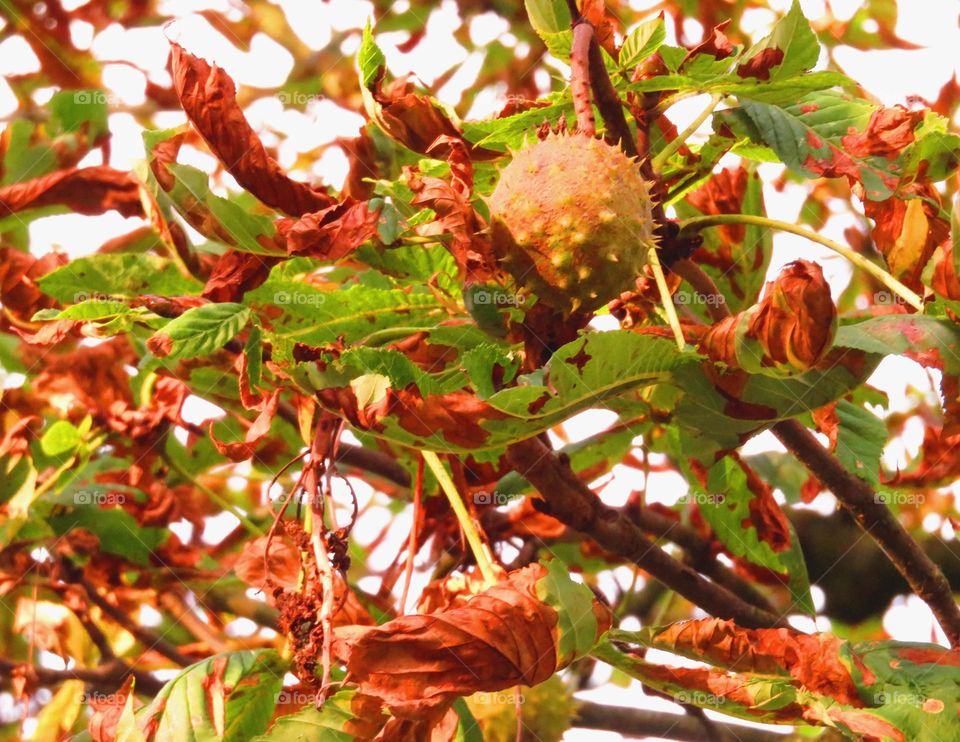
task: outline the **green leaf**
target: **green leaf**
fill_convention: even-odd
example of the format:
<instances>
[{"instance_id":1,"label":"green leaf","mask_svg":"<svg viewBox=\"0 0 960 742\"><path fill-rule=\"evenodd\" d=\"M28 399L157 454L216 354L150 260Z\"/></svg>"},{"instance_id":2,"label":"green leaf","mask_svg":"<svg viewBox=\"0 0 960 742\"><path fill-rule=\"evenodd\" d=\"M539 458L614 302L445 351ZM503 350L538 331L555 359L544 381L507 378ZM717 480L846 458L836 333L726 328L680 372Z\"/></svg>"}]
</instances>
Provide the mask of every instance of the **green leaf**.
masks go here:
<instances>
[{"instance_id":1,"label":"green leaf","mask_svg":"<svg viewBox=\"0 0 960 742\"><path fill-rule=\"evenodd\" d=\"M158 203L164 206L171 205L184 219L212 241L223 242L240 251L266 255L278 255L278 250L273 245L276 229L273 217L253 211L263 208L255 198L246 193L226 198L215 195L211 190L208 174L193 166L173 162L162 165L172 181L169 190L164 190L151 168L142 163L137 173L148 185ZM143 132L143 139L148 159L153 160L157 146L183 132L183 127L164 130Z\"/></svg>"},{"instance_id":2,"label":"green leaf","mask_svg":"<svg viewBox=\"0 0 960 742\"><path fill-rule=\"evenodd\" d=\"M511 355L505 354L501 347L488 343L474 347L461 356L460 363L475 387L481 399L485 399L496 393L496 388L494 384L494 376L497 368L501 369L501 384L508 384L512 381L519 367L520 359Z\"/></svg>"},{"instance_id":3,"label":"green leaf","mask_svg":"<svg viewBox=\"0 0 960 742\"><path fill-rule=\"evenodd\" d=\"M533 130L546 122L553 126L562 118L570 125L575 117L572 101L568 98L555 101L547 106L533 108L511 116L483 121L468 121L463 124L463 132L466 139L479 146L499 151L506 151L510 149L519 149ZM661 89L670 89L668 86Z\"/></svg>"},{"instance_id":4,"label":"green leaf","mask_svg":"<svg viewBox=\"0 0 960 742\"><path fill-rule=\"evenodd\" d=\"M248 382L253 391L262 383L262 363L263 353L262 334L260 329L255 322L251 327L243 351L246 359Z\"/></svg>"},{"instance_id":5,"label":"green leaf","mask_svg":"<svg viewBox=\"0 0 960 742\"><path fill-rule=\"evenodd\" d=\"M904 175L908 177L934 181L944 180L954 173L960 163L960 136L949 131L950 123L948 119L928 110L922 123L915 131L915 140L903 151Z\"/></svg>"},{"instance_id":6,"label":"green leaf","mask_svg":"<svg viewBox=\"0 0 960 742\"><path fill-rule=\"evenodd\" d=\"M565 564L559 559L555 558L547 562L540 562L548 569L548 574L535 584L538 598L555 609L558 615L558 631L557 652L558 666L571 662L574 658L586 655L596 642L598 625L593 609L594 594L587 586L573 581Z\"/></svg>"},{"instance_id":7,"label":"green leaf","mask_svg":"<svg viewBox=\"0 0 960 742\"><path fill-rule=\"evenodd\" d=\"M782 378L758 374L749 376L735 400L717 388L699 365L684 366L676 371L673 386L659 390L652 402L657 408L674 408L674 418L684 429L684 454L711 466L716 452L737 449L751 435L768 428L778 421L798 416L841 398L862 384L877 366L881 357L851 358L827 369L813 369L797 376Z\"/></svg>"},{"instance_id":8,"label":"green leaf","mask_svg":"<svg viewBox=\"0 0 960 742\"><path fill-rule=\"evenodd\" d=\"M883 421L870 411L845 400L837 402L836 410L839 420L836 453L837 457L848 471L865 480L876 488L879 484L880 459L887 441L887 429Z\"/></svg>"},{"instance_id":9,"label":"green leaf","mask_svg":"<svg viewBox=\"0 0 960 742\"><path fill-rule=\"evenodd\" d=\"M820 45L809 23L803 14L798 0L794 0L789 12L778 20L770 34L762 39L747 50L738 61L738 70L742 70L745 64L769 50L784 54L781 61L769 69L770 80L781 80L792 77L812 69L819 57Z\"/></svg>"},{"instance_id":10,"label":"green leaf","mask_svg":"<svg viewBox=\"0 0 960 742\"><path fill-rule=\"evenodd\" d=\"M775 550L771 544L764 540L751 521L752 506L758 495L750 489L746 473L731 457L724 457L709 469L706 487L700 486L698 478L689 473L687 479L695 493L699 511L710 525L719 540L735 555L758 565L789 576L791 596L798 609L812 615L815 611L811 595L805 562L796 535L791 532L791 541L788 547L780 551Z\"/></svg>"},{"instance_id":11,"label":"green leaf","mask_svg":"<svg viewBox=\"0 0 960 742\"><path fill-rule=\"evenodd\" d=\"M544 37L549 34L570 30L571 26L571 17L569 8L565 0L525 0L525 6L531 25L539 36Z\"/></svg>"},{"instance_id":12,"label":"green leaf","mask_svg":"<svg viewBox=\"0 0 960 742\"><path fill-rule=\"evenodd\" d=\"M322 709L317 709L315 704L309 704L301 710L295 713L279 717L267 733L257 736L252 742L351 742L355 739L354 735L347 731L349 723L355 718L351 708L355 690L348 689L339 691L324 702Z\"/></svg>"},{"instance_id":13,"label":"green leaf","mask_svg":"<svg viewBox=\"0 0 960 742\"><path fill-rule=\"evenodd\" d=\"M240 332L250 319L251 309L241 304L228 302L207 304L189 309L178 317L172 320L153 336L152 340L165 342L168 338L171 344L169 352L164 357L171 359L192 358L211 354L222 347Z\"/></svg>"},{"instance_id":14,"label":"green leaf","mask_svg":"<svg viewBox=\"0 0 960 742\"><path fill-rule=\"evenodd\" d=\"M151 562L150 557L154 551L168 536L166 529L140 526L132 515L119 508L106 509L93 505L80 505L67 514L49 517L48 522L57 534L61 536L73 529L82 528L92 533L100 539L100 549L104 552L122 557L134 564L147 568Z\"/></svg>"},{"instance_id":15,"label":"green leaf","mask_svg":"<svg viewBox=\"0 0 960 742\"><path fill-rule=\"evenodd\" d=\"M452 707L459 717L458 727L452 742L483 742L483 731L470 709L466 701L463 697L458 697L454 702Z\"/></svg>"},{"instance_id":16,"label":"green leaf","mask_svg":"<svg viewBox=\"0 0 960 742\"><path fill-rule=\"evenodd\" d=\"M642 61L657 51L665 41L666 37L665 21L661 16L640 24L627 35L620 49L618 63L621 68L629 71Z\"/></svg>"},{"instance_id":17,"label":"green leaf","mask_svg":"<svg viewBox=\"0 0 960 742\"><path fill-rule=\"evenodd\" d=\"M219 654L190 666L165 685L151 703L137 714L138 725L151 730L150 741L204 742L215 740L226 742L246 742L264 731L270 723L281 687L285 664L274 650L258 649ZM288 739L283 736L270 739Z\"/></svg>"},{"instance_id":18,"label":"green leaf","mask_svg":"<svg viewBox=\"0 0 960 742\"><path fill-rule=\"evenodd\" d=\"M841 139L853 130L864 130L876 107L836 92L825 91L809 94L788 105L781 106L754 100L743 100L740 108L723 111L715 117L715 126L728 126L739 136L745 136L753 141L770 147L787 166L811 178L817 177L822 168L837 168L838 172L855 174L863 183L867 197L873 200L883 200L892 194L891 186L899 179L899 165L880 157L855 157L844 151Z\"/></svg>"},{"instance_id":19,"label":"green leaf","mask_svg":"<svg viewBox=\"0 0 960 742\"><path fill-rule=\"evenodd\" d=\"M946 373L955 374L960 373L960 328L954 322L921 315L885 315L854 324L843 325L838 329L834 344L843 348L854 348L881 355L914 353L929 360L940 360Z\"/></svg>"},{"instance_id":20,"label":"green leaf","mask_svg":"<svg viewBox=\"0 0 960 742\"><path fill-rule=\"evenodd\" d=\"M90 299L62 310L50 309L38 311L32 319L36 321L61 320L90 321L102 319L129 314L135 311L123 302L98 299Z\"/></svg>"},{"instance_id":21,"label":"green leaf","mask_svg":"<svg viewBox=\"0 0 960 742\"><path fill-rule=\"evenodd\" d=\"M40 448L45 455L51 457L59 457L77 450L83 441L83 437L79 429L67 420L58 420L47 429L40 440Z\"/></svg>"},{"instance_id":22,"label":"green leaf","mask_svg":"<svg viewBox=\"0 0 960 742\"><path fill-rule=\"evenodd\" d=\"M382 51L376 43L373 36L370 20L368 19L363 32L361 43L358 53L358 64L363 87L368 89L377 80L386 64L386 58Z\"/></svg>"},{"instance_id":23,"label":"green leaf","mask_svg":"<svg viewBox=\"0 0 960 742\"><path fill-rule=\"evenodd\" d=\"M446 312L437 297L428 292L373 288L362 285L353 285L335 292L326 291L305 282L280 278L278 274L244 297L256 307L267 306L280 308L281 314L272 318L272 326L265 329L265 337L273 346L273 360L288 363L292 360L292 349L295 342L313 346L321 346L336 342L342 336L346 344L354 343L382 332L392 332L400 315L409 335L420 329L431 329Z\"/></svg>"},{"instance_id":24,"label":"green leaf","mask_svg":"<svg viewBox=\"0 0 960 742\"><path fill-rule=\"evenodd\" d=\"M199 295L204 286L194 278L184 276L173 262L157 256L139 253L99 253L76 259L39 279L38 284L45 293L63 303L80 303L92 298L131 297L147 294L166 296Z\"/></svg>"}]
</instances>

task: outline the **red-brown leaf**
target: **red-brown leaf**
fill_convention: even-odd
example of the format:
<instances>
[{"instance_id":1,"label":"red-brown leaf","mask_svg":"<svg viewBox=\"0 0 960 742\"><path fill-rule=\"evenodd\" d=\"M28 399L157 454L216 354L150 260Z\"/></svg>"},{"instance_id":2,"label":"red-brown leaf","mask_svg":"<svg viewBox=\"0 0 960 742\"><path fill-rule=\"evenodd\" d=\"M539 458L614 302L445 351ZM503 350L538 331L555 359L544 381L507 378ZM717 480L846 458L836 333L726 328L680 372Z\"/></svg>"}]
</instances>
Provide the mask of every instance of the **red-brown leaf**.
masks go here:
<instances>
[{"instance_id":1,"label":"red-brown leaf","mask_svg":"<svg viewBox=\"0 0 960 742\"><path fill-rule=\"evenodd\" d=\"M325 260L336 260L345 256L375 235L379 217L379 211L371 211L368 202L354 200L348 196L344 201L317 212L304 215L290 226L286 233L288 252L293 255L305 255Z\"/></svg>"},{"instance_id":2,"label":"red-brown leaf","mask_svg":"<svg viewBox=\"0 0 960 742\"><path fill-rule=\"evenodd\" d=\"M514 573L461 606L424 615L403 616L376 627L348 627L336 633L336 651L346 662L351 678L358 683L360 692L378 698L398 716L408 718L426 710L443 708L457 697L480 691L496 691L519 684L535 685L549 678L557 670L556 611L536 598L535 583L546 574L542 565L532 565Z\"/></svg>"},{"instance_id":3,"label":"red-brown leaf","mask_svg":"<svg viewBox=\"0 0 960 742\"><path fill-rule=\"evenodd\" d=\"M103 165L83 168L69 168L53 172L46 175L0 188L0 217L23 210L55 205L65 206L77 213L88 215L98 215L114 209L126 217L144 216L138 183L127 173Z\"/></svg>"},{"instance_id":4,"label":"red-brown leaf","mask_svg":"<svg viewBox=\"0 0 960 742\"><path fill-rule=\"evenodd\" d=\"M842 138L842 144L851 155L862 158L872 156L895 156L915 140L914 129L923 118L925 112L919 111L912 112L900 106L889 108L881 108L872 114L866 129L862 133L850 128L850 133Z\"/></svg>"},{"instance_id":5,"label":"red-brown leaf","mask_svg":"<svg viewBox=\"0 0 960 742\"><path fill-rule=\"evenodd\" d=\"M294 216L322 210L336 202L331 196L304 183L291 179L267 152L259 138L250 126L237 102L235 85L225 71L193 55L174 42L171 46L171 61L175 88L185 113L211 149L239 184L265 204Z\"/></svg>"},{"instance_id":6,"label":"red-brown leaf","mask_svg":"<svg viewBox=\"0 0 960 742\"><path fill-rule=\"evenodd\" d=\"M828 634L807 635L791 629L746 629L738 627L731 621L710 618L680 622L669 626L655 636L656 644L674 648L681 653L696 655L713 664L743 672L752 672L764 674L788 674L811 691L829 696L841 703L857 707L863 707L857 687L845 665L840 660L839 650L843 643L838 637Z\"/></svg>"},{"instance_id":7,"label":"red-brown leaf","mask_svg":"<svg viewBox=\"0 0 960 742\"><path fill-rule=\"evenodd\" d=\"M234 461L243 461L250 458L259 444L268 434L279 403L279 392L276 391L266 398L261 412L247 431L243 441L235 442L223 442L217 439L213 431L214 422L210 424L208 432L211 440L219 452Z\"/></svg>"}]
</instances>

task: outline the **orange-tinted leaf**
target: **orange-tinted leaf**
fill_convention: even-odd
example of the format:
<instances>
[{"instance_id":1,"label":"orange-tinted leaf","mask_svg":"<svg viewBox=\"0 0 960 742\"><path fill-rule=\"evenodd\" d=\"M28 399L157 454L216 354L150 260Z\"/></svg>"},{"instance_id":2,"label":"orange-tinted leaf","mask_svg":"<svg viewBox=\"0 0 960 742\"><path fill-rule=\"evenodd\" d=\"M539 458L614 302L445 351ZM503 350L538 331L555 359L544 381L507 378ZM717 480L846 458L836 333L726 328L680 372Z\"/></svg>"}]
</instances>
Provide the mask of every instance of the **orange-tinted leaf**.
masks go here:
<instances>
[{"instance_id":1,"label":"orange-tinted leaf","mask_svg":"<svg viewBox=\"0 0 960 742\"><path fill-rule=\"evenodd\" d=\"M893 274L911 288L920 289L920 275L937 247L950 237L950 225L948 220L941 218L938 207L940 199L936 189L930 184L916 183L905 189L900 195L881 202L864 200L865 214L875 221L875 226L871 234L877 247L883 254Z\"/></svg>"},{"instance_id":2,"label":"orange-tinted leaf","mask_svg":"<svg viewBox=\"0 0 960 742\"><path fill-rule=\"evenodd\" d=\"M298 590L301 566L299 554L294 544L287 539L277 536L271 540L268 556L268 563L265 570L264 553L268 537L262 537L248 543L244 547L233 568L238 577L250 586L259 590L267 584L268 575L266 570L269 569L269 578L278 585L289 591Z\"/></svg>"},{"instance_id":3,"label":"orange-tinted leaf","mask_svg":"<svg viewBox=\"0 0 960 742\"><path fill-rule=\"evenodd\" d=\"M89 702L94 711L88 723L88 731L94 742L118 742L117 735L119 723L128 699L132 692L134 679L131 674L120 688L112 693L97 693L91 694Z\"/></svg>"},{"instance_id":4,"label":"orange-tinted leaf","mask_svg":"<svg viewBox=\"0 0 960 742\"><path fill-rule=\"evenodd\" d=\"M340 629L336 634L337 653L345 659L351 678L359 684L359 691L378 698L399 717L410 717L431 709L441 710L457 697L480 691L496 691L519 684L535 685L549 678L558 669L557 630L558 613L537 598L536 583L546 575L545 567L536 564L509 574L507 578L461 605L429 614L404 616L377 627Z\"/></svg>"},{"instance_id":5,"label":"orange-tinted leaf","mask_svg":"<svg viewBox=\"0 0 960 742\"><path fill-rule=\"evenodd\" d=\"M784 267L776 279L767 285L764 295L751 319L746 331L747 336L760 342L764 352L763 365L788 366L802 371L817 364L830 348L836 327L837 311L830 294L830 289L818 264L804 260L797 260Z\"/></svg>"},{"instance_id":6,"label":"orange-tinted leaf","mask_svg":"<svg viewBox=\"0 0 960 742\"><path fill-rule=\"evenodd\" d=\"M171 61L175 89L185 112L193 125L238 183L265 204L295 217L327 208L335 202L330 195L288 177L277 162L268 155L262 143L247 121L237 102L235 85L225 71L193 55L174 42L171 47Z\"/></svg>"},{"instance_id":7,"label":"orange-tinted leaf","mask_svg":"<svg viewBox=\"0 0 960 742\"><path fill-rule=\"evenodd\" d=\"M271 425L279 404L279 392L276 391L266 398L261 412L247 431L243 441L235 442L223 442L217 439L213 431L214 422L210 424L208 432L211 440L219 452L234 461L243 461L250 458L261 441L269 434Z\"/></svg>"},{"instance_id":8,"label":"orange-tinted leaf","mask_svg":"<svg viewBox=\"0 0 960 742\"><path fill-rule=\"evenodd\" d=\"M379 212L370 209L368 202L356 201L348 197L344 201L317 212L304 215L290 226L286 234L288 252L294 255L304 255L326 260L336 260L345 256L376 234Z\"/></svg>"},{"instance_id":9,"label":"orange-tinted leaf","mask_svg":"<svg viewBox=\"0 0 960 742\"><path fill-rule=\"evenodd\" d=\"M862 132L853 131L842 138L842 144L849 153L857 157L880 156L895 156L915 140L914 129L924 116L923 111L911 112L900 106L889 108L880 108L872 114L866 129Z\"/></svg>"},{"instance_id":10,"label":"orange-tinted leaf","mask_svg":"<svg viewBox=\"0 0 960 742\"><path fill-rule=\"evenodd\" d=\"M213 302L240 302L246 292L255 289L267 279L271 268L279 262L279 258L237 251L231 249L219 257L204 287L202 296Z\"/></svg>"},{"instance_id":11,"label":"orange-tinted leaf","mask_svg":"<svg viewBox=\"0 0 960 742\"><path fill-rule=\"evenodd\" d=\"M827 695L842 703L858 707L863 706L857 687L847 668L840 660L839 650L844 641L830 634L804 634L791 629L746 629L738 627L731 621L712 618L679 622L653 634L651 645L681 654L704 659L712 664L737 671L776 675L789 675L810 690Z\"/></svg>"},{"instance_id":12,"label":"orange-tinted leaf","mask_svg":"<svg viewBox=\"0 0 960 742\"><path fill-rule=\"evenodd\" d=\"M70 168L56 171L46 175L0 188L0 217L23 210L56 205L67 207L75 212L88 215L96 215L115 210L127 217L143 216L138 183L127 173L103 165L83 168Z\"/></svg>"}]
</instances>

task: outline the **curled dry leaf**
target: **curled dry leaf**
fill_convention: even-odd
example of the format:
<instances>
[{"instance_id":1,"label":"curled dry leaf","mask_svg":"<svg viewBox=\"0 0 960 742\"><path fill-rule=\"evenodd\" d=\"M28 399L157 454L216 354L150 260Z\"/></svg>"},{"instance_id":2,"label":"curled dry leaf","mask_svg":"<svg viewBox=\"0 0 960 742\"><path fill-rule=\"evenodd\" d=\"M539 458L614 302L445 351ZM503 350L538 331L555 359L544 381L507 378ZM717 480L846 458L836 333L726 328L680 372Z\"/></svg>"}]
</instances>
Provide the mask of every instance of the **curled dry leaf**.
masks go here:
<instances>
[{"instance_id":1,"label":"curled dry leaf","mask_svg":"<svg viewBox=\"0 0 960 742\"><path fill-rule=\"evenodd\" d=\"M234 461L243 461L251 457L259 443L269 434L271 425L279 404L279 391L275 391L265 399L259 415L247 430L243 441L235 442L223 442L216 437L213 431L214 423L210 424L208 431L211 441L219 452Z\"/></svg>"},{"instance_id":2,"label":"curled dry leaf","mask_svg":"<svg viewBox=\"0 0 960 742\"><path fill-rule=\"evenodd\" d=\"M804 371L817 365L830 350L837 323L837 312L821 269L816 263L799 259L785 266L777 278L767 285L762 300L749 309L719 322L703 337L699 348L714 361L725 364L732 369L743 369L753 372L774 369L791 373Z\"/></svg>"},{"instance_id":3,"label":"curled dry leaf","mask_svg":"<svg viewBox=\"0 0 960 742\"><path fill-rule=\"evenodd\" d=\"M290 226L286 234L288 252L293 255L304 255L326 260L336 260L344 257L376 234L379 212L371 209L367 201L356 201L348 197L344 201L317 212L305 215Z\"/></svg>"},{"instance_id":4,"label":"curled dry leaf","mask_svg":"<svg viewBox=\"0 0 960 742\"><path fill-rule=\"evenodd\" d=\"M175 90L185 113L211 149L239 184L265 204L294 216L326 209L336 202L332 197L286 175L276 161L269 156L259 138L250 126L237 100L234 82L224 70L192 55L177 44L171 44L171 60Z\"/></svg>"},{"instance_id":5,"label":"curled dry leaf","mask_svg":"<svg viewBox=\"0 0 960 742\"><path fill-rule=\"evenodd\" d=\"M130 174L103 165L83 168L69 168L56 171L46 175L0 188L0 217L20 211L48 206L64 206L77 213L88 215L96 215L114 210L126 217L143 216L138 184Z\"/></svg>"},{"instance_id":6,"label":"curled dry leaf","mask_svg":"<svg viewBox=\"0 0 960 742\"><path fill-rule=\"evenodd\" d=\"M510 573L505 579L464 602L428 614L403 616L376 627L347 627L337 631L335 650L345 661L352 680L359 684L358 692L377 698L399 718L413 718L424 712L442 710L458 697L480 691L497 691L520 684L533 686L546 680L573 658L560 648L568 641L559 631L566 620L553 605L539 598L549 571L537 564ZM595 640L609 624L607 611L593 602Z\"/></svg>"}]
</instances>

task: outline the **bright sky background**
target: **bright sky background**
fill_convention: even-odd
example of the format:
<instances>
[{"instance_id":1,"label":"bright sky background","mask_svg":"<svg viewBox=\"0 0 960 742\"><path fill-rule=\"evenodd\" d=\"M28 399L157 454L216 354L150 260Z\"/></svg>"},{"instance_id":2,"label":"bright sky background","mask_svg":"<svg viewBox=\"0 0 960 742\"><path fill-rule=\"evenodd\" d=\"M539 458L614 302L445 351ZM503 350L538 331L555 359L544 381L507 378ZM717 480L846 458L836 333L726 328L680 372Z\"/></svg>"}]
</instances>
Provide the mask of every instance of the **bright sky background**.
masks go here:
<instances>
[{"instance_id":1,"label":"bright sky background","mask_svg":"<svg viewBox=\"0 0 960 742\"><path fill-rule=\"evenodd\" d=\"M195 12L209 8L231 13L232 3L170 0L161 4L162 10L183 15L164 30L108 28L94 38L91 26L78 21L71 30L79 46L91 46L98 59L131 62L157 84L170 83L164 68L169 38L225 68L239 85L270 90L283 84L294 62L289 52L262 34L254 37L249 53L239 51ZM835 57L845 71L885 105L904 103L910 94L934 99L941 86L960 70L960 4L955 0L903 2L896 33L924 49L863 52L849 48L837 49ZM455 3L447 0L431 12L426 38L408 55L395 48L407 38L403 32L378 36L393 74L413 73L429 85L454 62L462 67L437 93L443 102L456 105L479 71L480 54L469 55L450 33L459 25ZM325 99L311 100L304 113L286 108L276 96L258 99L246 112L268 146L279 143L280 164L291 167L298 153L356 134L364 118ZM64 215L41 218L31 224L31 250L38 255L55 248L76 257L96 250L104 241L138 227L141 221L110 214L99 217ZM372 4L363 0L287 0L281 2L302 42L316 48L327 43L332 29L360 28L372 13ZM870 381L891 396L890 412L908 409L908 387L937 397L936 377L907 359L886 359ZM777 234L769 276L798 256L819 261L836 297L850 277L850 265L842 258L797 236ZM945 641L926 606L916 597L898 599L883 625L896 639ZM410 513L392 516L384 509L371 510L354 532L361 542L369 541L392 518L390 539L370 558L373 569L385 567L410 529ZM116 113L109 118L113 137L109 165L128 170L144 157L139 127L130 114ZM122 106L134 107L144 102L145 75L126 63L106 64L103 77L108 90ZM664 700L643 697L638 683L624 689L607 683L581 697L604 703L642 706L676 712L678 707ZM15 37L0 43L0 76L38 70L37 59L23 40ZM803 189L789 184L781 192L767 185L764 193L771 217L795 222L802 203ZM299 177L319 179L339 189L347 172L347 160L338 147L330 147L308 173L294 173ZM884 454L888 466L902 465L919 450L923 427L915 420ZM686 493L686 484L675 474L654 474L647 488L649 501L673 504ZM642 475L619 466L602 496L610 505L621 505L629 492L642 485ZM581 414L566 425L569 440L585 438L612 422L612 413L593 411ZM480 44L496 38L517 44L503 21L489 13L477 19L471 29L472 40ZM704 108L706 96L680 101L667 114L681 130ZM478 96L467 118L481 118L497 112L504 103L503 91L491 90ZM776 16L765 10L747 10L743 27L758 39L766 33ZM843 242L843 230L856 221L849 213L831 217L822 234ZM0 123L14 113L16 102L8 84L0 77ZM209 170L215 164L210 154L185 146L180 159ZM603 742L620 739L620 735L572 730L564 739ZM831 6L836 17L846 20L861 4L855 0L833 0ZM780 448L767 433L748 443L747 453ZM206 537L216 540L234 520L226 514L210 524ZM813 20L826 11L824 0L800 0L805 14ZM158 126L169 127L185 122L184 114L171 112L158 117ZM217 412L195 400L187 415L198 420ZM933 515L927 529L951 536L951 527ZM781 166L763 165L760 171L769 184L781 171ZM826 512L832 508L832 498L824 495L813 506ZM362 503L374 495L364 483L356 484ZM648 656L679 664L690 663L652 651ZM359 37L344 45L343 53L352 57L359 42ZM770 5L785 12L790 0L771 0ZM633 6L641 11L655 4L646 0L634 0ZM703 30L691 20L686 32L695 37ZM600 329L616 325L608 316L595 322ZM565 65L555 60L550 64L557 75L566 72ZM375 589L379 578L361 580L362 587ZM624 585L629 573L622 567L615 575ZM81 164L100 164L98 151ZM422 574L410 593L415 595L426 579ZM668 23L668 43L675 42L672 24ZM537 81L545 89L549 79L544 72ZM613 594L612 578L600 586ZM797 627L810 630L810 620L800 620ZM53 89L38 92L38 101L53 93ZM821 619L819 629L829 628L829 622Z\"/></svg>"}]
</instances>

